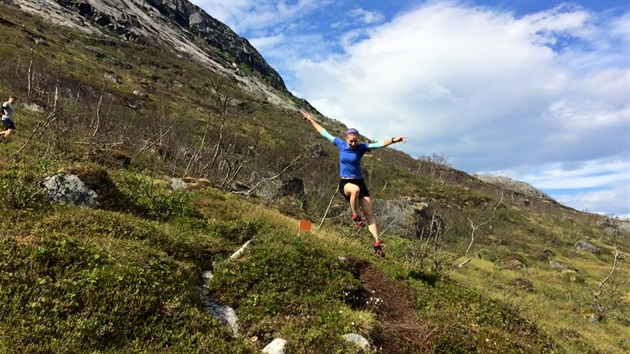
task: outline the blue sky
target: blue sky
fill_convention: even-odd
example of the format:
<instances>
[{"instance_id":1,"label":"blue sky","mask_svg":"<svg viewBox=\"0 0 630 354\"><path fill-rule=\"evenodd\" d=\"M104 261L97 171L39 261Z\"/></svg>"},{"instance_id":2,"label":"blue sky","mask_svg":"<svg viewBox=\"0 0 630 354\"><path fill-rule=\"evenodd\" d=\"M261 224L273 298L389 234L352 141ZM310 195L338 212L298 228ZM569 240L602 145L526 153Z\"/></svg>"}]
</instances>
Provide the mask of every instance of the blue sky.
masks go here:
<instances>
[{"instance_id":1,"label":"blue sky","mask_svg":"<svg viewBox=\"0 0 630 354\"><path fill-rule=\"evenodd\" d=\"M627 1L608 0L592 1L509 0L479 1L366 1L300 0L296 1L228 0L223 1L193 0L192 2L251 42L284 79L290 91L307 100L325 115L359 129L363 135L378 140L405 134L409 142L395 147L415 157L437 153L446 156L453 167L467 172L500 175L527 182L544 191L562 203L577 209L629 218L630 212L630 8Z\"/></svg>"}]
</instances>

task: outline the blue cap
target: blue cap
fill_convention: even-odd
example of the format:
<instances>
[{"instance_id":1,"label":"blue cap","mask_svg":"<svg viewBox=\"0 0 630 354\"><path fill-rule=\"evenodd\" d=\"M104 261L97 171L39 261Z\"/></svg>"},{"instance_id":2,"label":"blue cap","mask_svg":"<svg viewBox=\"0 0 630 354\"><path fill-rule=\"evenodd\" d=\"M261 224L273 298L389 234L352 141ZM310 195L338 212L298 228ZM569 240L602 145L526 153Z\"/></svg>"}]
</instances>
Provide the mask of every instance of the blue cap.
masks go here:
<instances>
[{"instance_id":1,"label":"blue cap","mask_svg":"<svg viewBox=\"0 0 630 354\"><path fill-rule=\"evenodd\" d=\"M347 130L345 135L348 136L346 135L354 134L359 135L359 134L358 130L354 128L351 128Z\"/></svg>"}]
</instances>

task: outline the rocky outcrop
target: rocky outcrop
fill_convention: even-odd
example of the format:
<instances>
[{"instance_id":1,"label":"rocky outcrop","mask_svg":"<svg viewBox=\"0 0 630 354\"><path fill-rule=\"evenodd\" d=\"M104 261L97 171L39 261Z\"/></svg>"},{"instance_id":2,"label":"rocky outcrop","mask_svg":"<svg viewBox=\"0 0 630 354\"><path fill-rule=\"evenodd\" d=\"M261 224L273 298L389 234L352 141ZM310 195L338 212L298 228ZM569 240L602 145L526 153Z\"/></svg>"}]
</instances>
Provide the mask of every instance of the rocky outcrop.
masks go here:
<instances>
[{"instance_id":1,"label":"rocky outcrop","mask_svg":"<svg viewBox=\"0 0 630 354\"><path fill-rule=\"evenodd\" d=\"M257 195L265 198L274 199L279 199L285 197L291 197L302 202L306 197L303 180L296 177L283 177L285 178L271 180L267 181L261 185L257 192Z\"/></svg>"},{"instance_id":2,"label":"rocky outcrop","mask_svg":"<svg viewBox=\"0 0 630 354\"><path fill-rule=\"evenodd\" d=\"M575 251L586 251L594 254L598 254L601 252L600 251L599 247L595 246L589 242L584 240L580 240L575 243L574 248Z\"/></svg>"},{"instance_id":3,"label":"rocky outcrop","mask_svg":"<svg viewBox=\"0 0 630 354\"><path fill-rule=\"evenodd\" d=\"M429 200L406 198L392 200L372 199L372 206L376 222L380 233L386 233L391 236L399 236L411 238L425 238L434 236L439 231L442 224L440 217L436 214ZM327 217L338 221L338 223L349 224L352 212L347 203L341 203L331 207Z\"/></svg>"},{"instance_id":4,"label":"rocky outcrop","mask_svg":"<svg viewBox=\"0 0 630 354\"><path fill-rule=\"evenodd\" d=\"M212 46L231 56L237 64L243 64L262 75L273 88L283 91L287 91L285 85L279 74L269 65L255 48L250 44L248 40L238 35L227 26L209 15L198 7L185 0L147 0L146 2L151 5L161 13L161 15L182 27L202 37Z\"/></svg>"},{"instance_id":5,"label":"rocky outcrop","mask_svg":"<svg viewBox=\"0 0 630 354\"><path fill-rule=\"evenodd\" d=\"M374 214L377 224L381 233L387 232L388 234L401 235L406 237L419 238L431 237L433 233L440 221L438 216L433 214L433 209L427 201L408 199L387 200L373 199L373 206Z\"/></svg>"},{"instance_id":6,"label":"rocky outcrop","mask_svg":"<svg viewBox=\"0 0 630 354\"><path fill-rule=\"evenodd\" d=\"M529 184L525 182L513 180L507 177L487 175L476 174L473 176L486 183L492 184L496 186L510 190L517 193L532 197L548 199L552 199L551 197L538 189Z\"/></svg>"},{"instance_id":7,"label":"rocky outcrop","mask_svg":"<svg viewBox=\"0 0 630 354\"><path fill-rule=\"evenodd\" d=\"M233 78L246 90L260 98L285 107L295 109L296 104L282 97L287 91L281 76L271 67L257 50L244 38L233 32L229 27L212 17L199 7L186 0L13 0L23 11L40 16L46 20L90 34L109 35L116 34L120 39L163 45L184 56L189 57L217 72ZM245 66L257 73L259 77L246 76L239 68L239 64ZM207 46L200 43L200 39L206 42Z\"/></svg>"}]
</instances>

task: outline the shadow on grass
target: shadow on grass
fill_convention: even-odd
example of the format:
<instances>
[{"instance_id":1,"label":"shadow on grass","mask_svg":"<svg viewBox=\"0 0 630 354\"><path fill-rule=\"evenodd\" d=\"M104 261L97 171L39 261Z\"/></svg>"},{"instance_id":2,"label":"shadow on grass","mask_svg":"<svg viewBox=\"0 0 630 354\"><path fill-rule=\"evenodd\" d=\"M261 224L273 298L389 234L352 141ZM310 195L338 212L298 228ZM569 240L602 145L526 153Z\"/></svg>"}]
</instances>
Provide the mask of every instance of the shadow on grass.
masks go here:
<instances>
[{"instance_id":1,"label":"shadow on grass","mask_svg":"<svg viewBox=\"0 0 630 354\"><path fill-rule=\"evenodd\" d=\"M409 272L409 277L416 280L419 280L431 286L435 286L439 279L439 276L432 273L426 273L421 271L415 270L413 270Z\"/></svg>"}]
</instances>

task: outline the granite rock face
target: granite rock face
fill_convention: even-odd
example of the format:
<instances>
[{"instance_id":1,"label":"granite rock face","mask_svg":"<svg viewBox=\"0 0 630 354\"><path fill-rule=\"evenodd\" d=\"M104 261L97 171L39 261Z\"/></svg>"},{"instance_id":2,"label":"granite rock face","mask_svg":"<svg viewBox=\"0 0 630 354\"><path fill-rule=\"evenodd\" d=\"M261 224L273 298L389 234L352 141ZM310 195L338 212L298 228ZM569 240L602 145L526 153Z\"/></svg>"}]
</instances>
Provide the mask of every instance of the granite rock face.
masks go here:
<instances>
[{"instance_id":1,"label":"granite rock face","mask_svg":"<svg viewBox=\"0 0 630 354\"><path fill-rule=\"evenodd\" d=\"M278 92L288 92L281 76L271 67L257 50L244 38L238 35L226 25L209 15L202 9L186 0L12 0L13 4L20 7L23 11L40 16L49 21L87 33L111 36L116 36L122 40L135 41L151 44L161 44L182 55L198 61L216 71L237 80L243 88L276 104L294 107L289 102L282 99ZM248 77L238 68L242 65L249 68L259 77Z\"/></svg>"}]
</instances>

